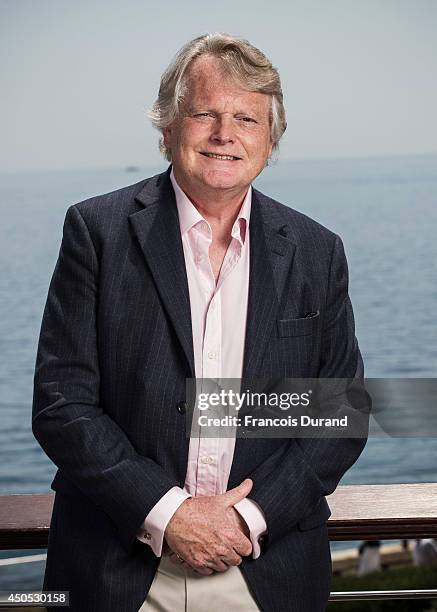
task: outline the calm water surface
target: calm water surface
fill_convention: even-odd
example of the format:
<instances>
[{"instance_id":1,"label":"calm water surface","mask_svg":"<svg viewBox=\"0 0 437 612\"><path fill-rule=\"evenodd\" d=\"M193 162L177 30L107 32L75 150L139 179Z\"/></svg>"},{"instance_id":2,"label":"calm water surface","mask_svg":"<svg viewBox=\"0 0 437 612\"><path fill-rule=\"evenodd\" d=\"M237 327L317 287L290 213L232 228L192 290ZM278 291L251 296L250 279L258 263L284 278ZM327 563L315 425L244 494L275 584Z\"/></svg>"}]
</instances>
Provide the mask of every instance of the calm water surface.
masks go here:
<instances>
[{"instance_id":1,"label":"calm water surface","mask_svg":"<svg viewBox=\"0 0 437 612\"><path fill-rule=\"evenodd\" d=\"M437 157L424 157L350 160L343 161L280 162L264 171L255 185L269 195L307 214L342 236L350 268L350 291L355 313L357 333L368 377L437 377ZM0 494L49 491L55 468L38 446L31 433L32 378L40 323L49 283L60 244L63 219L68 206L87 197L133 183L162 170L165 166L128 173L120 169L0 176L1 227L0 234L1 275L0 280ZM343 483L437 482L437 439L371 439L358 461L343 479ZM40 587L44 563L31 563L23 566L0 567L0 589ZM4 557L14 556L14 551L0 553Z\"/></svg>"}]
</instances>

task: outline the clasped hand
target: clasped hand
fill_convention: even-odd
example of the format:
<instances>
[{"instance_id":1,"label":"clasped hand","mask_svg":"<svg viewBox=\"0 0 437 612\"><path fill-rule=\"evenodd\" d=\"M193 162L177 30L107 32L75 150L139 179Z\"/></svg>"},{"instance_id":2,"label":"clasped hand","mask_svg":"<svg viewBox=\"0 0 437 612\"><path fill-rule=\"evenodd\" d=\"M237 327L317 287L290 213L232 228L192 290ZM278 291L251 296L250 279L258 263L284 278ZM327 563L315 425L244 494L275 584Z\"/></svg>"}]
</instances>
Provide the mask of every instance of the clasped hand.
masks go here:
<instances>
[{"instance_id":1,"label":"clasped hand","mask_svg":"<svg viewBox=\"0 0 437 612\"><path fill-rule=\"evenodd\" d=\"M248 495L253 485L251 479L246 479L238 486L220 495L213 496L193 497L186 500L181 504L169 522L165 531L165 539L170 551L170 557L173 562L186 565L202 575L211 575L214 571L223 572L231 566L240 565L243 556L251 555L252 547L249 537L249 530L244 520L233 506Z\"/></svg>"}]
</instances>

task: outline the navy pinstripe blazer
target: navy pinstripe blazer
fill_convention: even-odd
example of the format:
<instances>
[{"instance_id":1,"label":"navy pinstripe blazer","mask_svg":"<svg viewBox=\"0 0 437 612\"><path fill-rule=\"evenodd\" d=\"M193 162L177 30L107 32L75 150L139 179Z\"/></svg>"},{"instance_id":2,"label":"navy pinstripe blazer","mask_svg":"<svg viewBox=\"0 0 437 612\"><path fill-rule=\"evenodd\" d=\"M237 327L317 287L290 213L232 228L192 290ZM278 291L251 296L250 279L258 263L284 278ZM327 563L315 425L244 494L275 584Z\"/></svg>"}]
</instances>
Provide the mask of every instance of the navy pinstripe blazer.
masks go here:
<instances>
[{"instance_id":1,"label":"navy pinstripe blazer","mask_svg":"<svg viewBox=\"0 0 437 612\"><path fill-rule=\"evenodd\" d=\"M67 212L59 258L51 281L42 324L35 373L33 416L33 434L58 468L52 487L56 493L50 533L44 589L69 590L72 611L136 612L146 597L159 562L149 547L136 540L136 531L157 501L174 485L184 486L188 451L183 404L186 378L195 376L189 295L175 199L169 176L169 171L121 190L74 205ZM362 363L355 336L352 310L348 294L347 264L340 238L311 219L253 190L251 221L249 298L243 377L362 377ZM364 445L363 439L238 439L228 486L232 488L249 476L255 483L249 497L257 502L266 516L268 532L260 559L245 558L240 568L261 610L323 611L330 589L330 558L326 522L330 512L324 496L332 492L345 471L355 462ZM317 315L303 319L309 311Z\"/></svg>"}]
</instances>

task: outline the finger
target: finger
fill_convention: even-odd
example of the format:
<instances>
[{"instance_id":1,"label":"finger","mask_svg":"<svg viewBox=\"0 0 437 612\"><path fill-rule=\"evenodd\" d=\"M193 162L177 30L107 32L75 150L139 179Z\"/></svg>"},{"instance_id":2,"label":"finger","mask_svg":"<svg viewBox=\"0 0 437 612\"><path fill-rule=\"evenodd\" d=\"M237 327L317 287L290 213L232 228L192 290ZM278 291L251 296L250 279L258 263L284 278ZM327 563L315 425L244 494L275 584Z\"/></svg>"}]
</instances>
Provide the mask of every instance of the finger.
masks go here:
<instances>
[{"instance_id":1,"label":"finger","mask_svg":"<svg viewBox=\"0 0 437 612\"><path fill-rule=\"evenodd\" d=\"M179 557L174 553L170 554L170 559L172 563L180 567L191 570L197 573L204 575L209 575L213 573L212 569L205 568L204 567L205 571L201 571L197 569L192 566L187 562L181 558Z\"/></svg>"},{"instance_id":2,"label":"finger","mask_svg":"<svg viewBox=\"0 0 437 612\"><path fill-rule=\"evenodd\" d=\"M233 544L233 548L238 555L245 556L249 556L252 552L252 544L250 540L240 532L239 532Z\"/></svg>"},{"instance_id":3,"label":"finger","mask_svg":"<svg viewBox=\"0 0 437 612\"><path fill-rule=\"evenodd\" d=\"M175 564L177 565L181 565L185 563L183 559L182 558L177 556L176 553L171 553L169 556L171 561Z\"/></svg>"},{"instance_id":4,"label":"finger","mask_svg":"<svg viewBox=\"0 0 437 612\"><path fill-rule=\"evenodd\" d=\"M230 565L220 559L216 559L216 560L208 562L208 567L212 569L217 572L225 572L229 569Z\"/></svg>"},{"instance_id":5,"label":"finger","mask_svg":"<svg viewBox=\"0 0 437 612\"><path fill-rule=\"evenodd\" d=\"M231 566L236 566L240 565L242 561L242 557L233 549L228 552L228 553L225 557L221 557L221 561L223 561L226 565Z\"/></svg>"},{"instance_id":6,"label":"finger","mask_svg":"<svg viewBox=\"0 0 437 612\"><path fill-rule=\"evenodd\" d=\"M239 541L238 534L235 538L231 538L227 541L222 543L221 546L211 550L209 556L212 562L222 561L224 563L229 566L233 566L240 565L242 561L241 555L236 552L235 547ZM207 563L210 565L212 563Z\"/></svg>"},{"instance_id":7,"label":"finger","mask_svg":"<svg viewBox=\"0 0 437 612\"><path fill-rule=\"evenodd\" d=\"M202 575L210 575L215 571L209 567L210 564L208 558L201 562L197 562L192 559L188 558L183 561L180 565L185 568L192 570ZM175 555L175 556L177 560L177 556Z\"/></svg>"},{"instance_id":8,"label":"finger","mask_svg":"<svg viewBox=\"0 0 437 612\"><path fill-rule=\"evenodd\" d=\"M194 571L202 575L209 575L213 574L214 570L209 567L205 567L197 566L196 567L190 566Z\"/></svg>"},{"instance_id":9,"label":"finger","mask_svg":"<svg viewBox=\"0 0 437 612\"><path fill-rule=\"evenodd\" d=\"M239 512L234 507L229 508L230 516L232 521L243 534L247 537L251 534L248 526L245 520Z\"/></svg>"},{"instance_id":10,"label":"finger","mask_svg":"<svg viewBox=\"0 0 437 612\"><path fill-rule=\"evenodd\" d=\"M240 501L246 497L250 492L252 488L253 484L252 479L245 479L241 484L221 495L227 506L233 506Z\"/></svg>"}]
</instances>

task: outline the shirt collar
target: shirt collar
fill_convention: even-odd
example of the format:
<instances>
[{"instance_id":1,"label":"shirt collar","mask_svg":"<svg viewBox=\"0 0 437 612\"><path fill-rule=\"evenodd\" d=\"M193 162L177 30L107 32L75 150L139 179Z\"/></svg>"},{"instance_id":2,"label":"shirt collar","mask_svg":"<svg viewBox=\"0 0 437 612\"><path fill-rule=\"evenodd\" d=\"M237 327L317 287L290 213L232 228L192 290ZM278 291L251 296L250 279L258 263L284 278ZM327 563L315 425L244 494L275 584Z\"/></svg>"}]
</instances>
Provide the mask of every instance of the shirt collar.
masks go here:
<instances>
[{"instance_id":1,"label":"shirt collar","mask_svg":"<svg viewBox=\"0 0 437 612\"><path fill-rule=\"evenodd\" d=\"M178 184L176 180L172 168L170 178L174 189L179 219L180 230L182 236L193 228L197 223L202 222L209 224L200 213ZM237 218L234 223L231 232L232 237L237 239L243 246L246 236L246 230L249 224L251 208L252 188L250 184Z\"/></svg>"}]
</instances>

